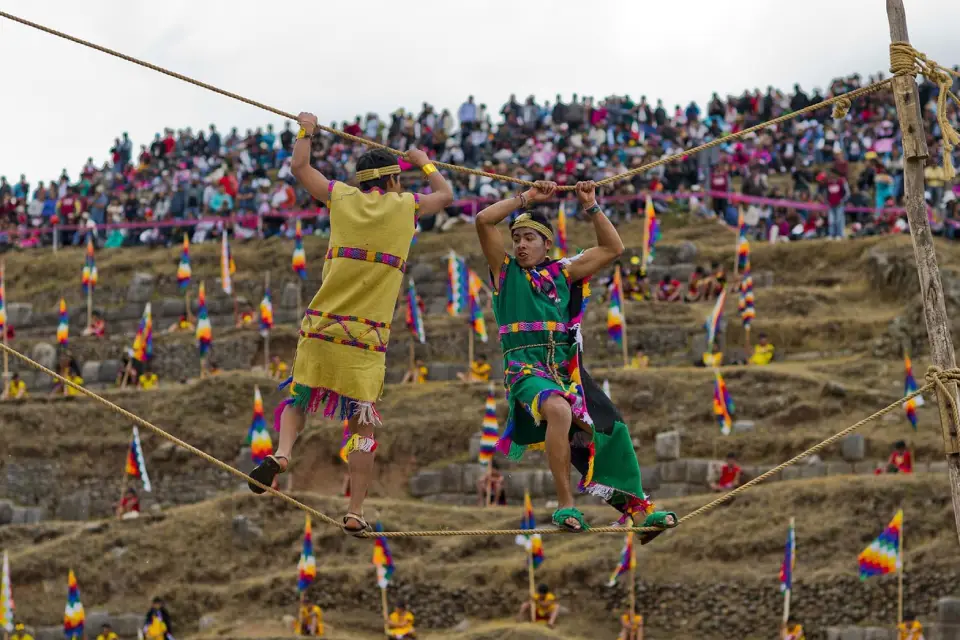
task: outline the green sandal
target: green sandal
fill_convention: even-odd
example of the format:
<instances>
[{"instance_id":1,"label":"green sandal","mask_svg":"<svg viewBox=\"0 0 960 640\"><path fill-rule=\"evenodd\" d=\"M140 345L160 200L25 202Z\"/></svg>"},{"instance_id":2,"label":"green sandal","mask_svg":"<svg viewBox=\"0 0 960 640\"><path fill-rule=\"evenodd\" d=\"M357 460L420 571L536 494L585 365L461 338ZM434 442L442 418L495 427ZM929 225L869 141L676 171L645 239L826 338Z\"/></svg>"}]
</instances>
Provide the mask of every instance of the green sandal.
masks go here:
<instances>
[{"instance_id":1,"label":"green sandal","mask_svg":"<svg viewBox=\"0 0 960 640\"><path fill-rule=\"evenodd\" d=\"M573 507L556 510L552 516L552 523L558 527L574 533L579 533L590 528L586 522L584 514L579 510ZM566 521L571 518L575 520L579 526L573 526Z\"/></svg>"},{"instance_id":2,"label":"green sandal","mask_svg":"<svg viewBox=\"0 0 960 640\"><path fill-rule=\"evenodd\" d=\"M671 512L656 511L648 515L641 526L646 527L657 527L661 529L660 531L650 532L645 532L640 535L640 541L641 545L647 544L668 529L676 527L679 521L675 513Z\"/></svg>"}]
</instances>

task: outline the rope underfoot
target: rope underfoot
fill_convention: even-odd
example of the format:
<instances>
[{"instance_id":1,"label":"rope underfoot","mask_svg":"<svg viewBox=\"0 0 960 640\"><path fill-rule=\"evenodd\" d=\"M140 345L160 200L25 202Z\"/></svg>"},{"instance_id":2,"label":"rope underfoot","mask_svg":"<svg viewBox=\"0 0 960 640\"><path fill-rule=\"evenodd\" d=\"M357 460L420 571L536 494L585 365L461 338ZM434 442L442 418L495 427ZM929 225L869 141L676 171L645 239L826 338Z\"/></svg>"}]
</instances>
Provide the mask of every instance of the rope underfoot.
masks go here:
<instances>
[{"instance_id":1,"label":"rope underfoot","mask_svg":"<svg viewBox=\"0 0 960 640\"><path fill-rule=\"evenodd\" d=\"M798 455L680 518L677 525L703 514L728 501L741 493L841 439L868 423L878 419L896 409L906 402L935 387L939 392L938 397L945 397L957 425L960 425L960 409L943 381L960 382L960 368L945 370L930 366L925 377L927 381L925 385ZM257 481L230 465L177 438L171 434L82 386L76 384L5 344L0 343L0 349L49 376L87 396L131 421L152 431L171 442L225 471L249 482L327 524L343 529L343 524L285 494ZM366 532L356 537L375 538L479 536L578 534L557 528L543 529L447 530ZM662 531L657 527L638 527L607 526L591 528L579 533L616 533L633 532L640 533Z\"/></svg>"},{"instance_id":2,"label":"rope underfoot","mask_svg":"<svg viewBox=\"0 0 960 640\"><path fill-rule=\"evenodd\" d=\"M887 87L893 79L886 79L858 89L826 99L816 104L708 142L693 148L643 165L623 173L597 181L601 187L621 181L663 165L729 142L798 117L834 105L834 118L845 117L854 99ZM956 73L932 61L907 43L893 43L890 48L891 71L896 76L916 75L922 73L941 87L937 115L943 137L944 167L950 180L955 173L948 154L960 142L960 134L950 127L946 115L945 100L948 95L960 104L950 90L950 83L943 80ZM153 64L40 24L0 11L0 16L21 24L96 50L292 120L298 120L293 114ZM437 161L435 166L449 170L529 187L535 185L531 181ZM403 156L404 152L385 145L332 128L318 124L316 128L354 143L385 150L396 156ZM571 185L558 186L558 191L572 191L576 188Z\"/></svg>"}]
</instances>

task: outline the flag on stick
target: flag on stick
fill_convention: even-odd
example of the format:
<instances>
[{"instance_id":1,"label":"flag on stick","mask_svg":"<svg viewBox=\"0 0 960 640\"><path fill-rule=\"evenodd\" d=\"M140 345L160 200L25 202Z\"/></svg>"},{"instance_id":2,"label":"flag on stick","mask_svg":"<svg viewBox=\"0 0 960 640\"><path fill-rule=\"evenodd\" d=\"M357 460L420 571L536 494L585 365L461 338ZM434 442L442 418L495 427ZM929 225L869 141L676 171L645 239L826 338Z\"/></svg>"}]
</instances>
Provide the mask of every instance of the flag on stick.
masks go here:
<instances>
[{"instance_id":1,"label":"flag on stick","mask_svg":"<svg viewBox=\"0 0 960 640\"><path fill-rule=\"evenodd\" d=\"M481 465L489 465L493 459L499 437L499 429L496 412L496 401L493 386L490 384L485 404L484 418L482 424L482 433L478 458Z\"/></svg>"},{"instance_id":2,"label":"flag on stick","mask_svg":"<svg viewBox=\"0 0 960 640\"><path fill-rule=\"evenodd\" d=\"M247 442L250 447L252 461L257 465L263 462L267 457L273 453L272 439L268 430L264 414L264 409L262 397L259 387L255 386L255 390L253 419L250 427L248 431Z\"/></svg>"},{"instance_id":3,"label":"flag on stick","mask_svg":"<svg viewBox=\"0 0 960 640\"><path fill-rule=\"evenodd\" d=\"M859 574L861 580L865 580L870 577L892 573L901 569L902 563L900 555L900 538L902 534L903 518L903 512L901 508L896 513L894 517L880 535L858 556Z\"/></svg>"},{"instance_id":4,"label":"flag on stick","mask_svg":"<svg viewBox=\"0 0 960 640\"><path fill-rule=\"evenodd\" d=\"M295 229L295 244L292 259L292 269L302 281L307 278L306 259L303 243L303 239L301 221L297 218Z\"/></svg>"},{"instance_id":5,"label":"flag on stick","mask_svg":"<svg viewBox=\"0 0 960 640\"><path fill-rule=\"evenodd\" d=\"M544 559L544 553L540 534L533 534L531 535L518 535L515 540L518 545L522 546L529 552L528 554L532 560L534 569L538 568ZM536 529L536 524L532 507L532 503L530 499L529 492L525 490L524 503L524 511L520 529L526 530L532 530Z\"/></svg>"},{"instance_id":6,"label":"flag on stick","mask_svg":"<svg viewBox=\"0 0 960 640\"><path fill-rule=\"evenodd\" d=\"M151 483L145 465L145 459L139 435L138 429L135 425L132 429L132 436L131 443L127 458L125 470L127 475L141 480L144 491L148 492L152 491Z\"/></svg>"},{"instance_id":7,"label":"flag on stick","mask_svg":"<svg viewBox=\"0 0 960 640\"><path fill-rule=\"evenodd\" d=\"M317 571L313 547L311 520L308 514L306 518L302 552L298 564L298 583L297 588L299 593L303 593L315 579Z\"/></svg>"},{"instance_id":8,"label":"flag on stick","mask_svg":"<svg viewBox=\"0 0 960 640\"><path fill-rule=\"evenodd\" d=\"M68 345L69 333L69 317L65 300L61 297L59 304L59 323L57 329L57 342L60 347L65 347Z\"/></svg>"},{"instance_id":9,"label":"flag on stick","mask_svg":"<svg viewBox=\"0 0 960 640\"><path fill-rule=\"evenodd\" d=\"M372 562L376 569L378 586L382 589L386 589L392 578L395 568L391 553L386 538L380 537L376 537L374 544L374 548ZM382 532L383 528L379 520L374 527L377 532Z\"/></svg>"},{"instance_id":10,"label":"flag on stick","mask_svg":"<svg viewBox=\"0 0 960 640\"><path fill-rule=\"evenodd\" d=\"M189 253L189 237L187 233L184 233L182 251L180 261L177 270L177 280L178 286L181 291L185 289L189 286L191 280L192 272Z\"/></svg>"},{"instance_id":11,"label":"flag on stick","mask_svg":"<svg viewBox=\"0 0 960 640\"><path fill-rule=\"evenodd\" d=\"M636 559L634 549L633 532L628 532L626 536L625 543L618 565L612 574L608 582L608 586L613 587L617 582L618 578L636 567Z\"/></svg>"},{"instance_id":12,"label":"flag on stick","mask_svg":"<svg viewBox=\"0 0 960 640\"><path fill-rule=\"evenodd\" d=\"M80 640L84 635L85 612L82 604L80 600L80 594L76 578L72 568L68 576L68 594L64 617L64 633L66 640Z\"/></svg>"}]
</instances>

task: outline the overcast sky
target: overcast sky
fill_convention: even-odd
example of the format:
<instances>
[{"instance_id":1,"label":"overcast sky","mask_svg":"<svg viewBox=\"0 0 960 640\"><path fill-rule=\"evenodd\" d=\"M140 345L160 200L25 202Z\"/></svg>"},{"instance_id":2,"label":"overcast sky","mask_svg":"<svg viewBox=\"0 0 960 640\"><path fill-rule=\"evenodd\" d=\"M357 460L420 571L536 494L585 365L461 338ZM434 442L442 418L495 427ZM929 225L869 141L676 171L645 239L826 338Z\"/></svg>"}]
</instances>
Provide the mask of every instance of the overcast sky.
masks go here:
<instances>
[{"instance_id":1,"label":"overcast sky","mask_svg":"<svg viewBox=\"0 0 960 640\"><path fill-rule=\"evenodd\" d=\"M1 10L123 52L291 112L314 111L325 124L374 110L383 116L401 106L417 110L423 101L454 111L469 93L496 112L511 92L553 101L555 93L603 96L614 93L663 98L668 107L695 99L703 105L713 90L725 95L756 87L825 87L831 78L857 71L865 76L888 68L888 28L882 0L804 0L798 4L775 0L489 0L465 2L382 0L230 0L165 0L161 2L106 0L0 0ZM65 166L74 180L88 155L103 163L114 138L128 130L136 149L164 127L249 127L282 122L272 114L0 17L0 59L4 71L0 96L0 173L13 182L24 172L32 183L57 177ZM933 59L951 66L960 62L960 41L953 32L960 18L957 0L905 0L912 43Z\"/></svg>"}]
</instances>

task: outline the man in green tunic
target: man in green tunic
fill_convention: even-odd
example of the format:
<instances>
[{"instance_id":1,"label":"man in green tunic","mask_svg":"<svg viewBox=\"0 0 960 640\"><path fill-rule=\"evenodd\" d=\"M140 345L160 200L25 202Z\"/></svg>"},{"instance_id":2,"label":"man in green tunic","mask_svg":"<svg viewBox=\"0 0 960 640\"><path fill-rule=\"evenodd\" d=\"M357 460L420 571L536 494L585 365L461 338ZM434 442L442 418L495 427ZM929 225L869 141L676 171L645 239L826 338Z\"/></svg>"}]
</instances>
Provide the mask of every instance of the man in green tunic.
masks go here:
<instances>
[{"instance_id":1,"label":"man in green tunic","mask_svg":"<svg viewBox=\"0 0 960 640\"><path fill-rule=\"evenodd\" d=\"M494 307L503 354L509 413L506 429L497 449L515 460L528 448L545 449L560 505L552 517L554 525L576 532L589 528L581 511L575 507L570 478L571 465L582 474L579 490L601 497L622 513L621 523L643 519L643 525L667 528L677 525L675 513L657 511L642 489L639 467L628 430L621 415L581 365L580 323L589 295L587 279L616 260L624 250L618 232L596 203L594 182L577 183L576 194L583 213L593 222L598 244L574 257L551 262L547 257L554 241L554 232L545 215L525 212L515 218L510 227L515 256L508 255L497 224L516 211L547 200L557 191L555 182L537 182L535 187L515 197L495 203L478 214L476 225L482 249L490 267L494 289ZM642 535L643 544L656 536L657 532Z\"/></svg>"}]
</instances>

